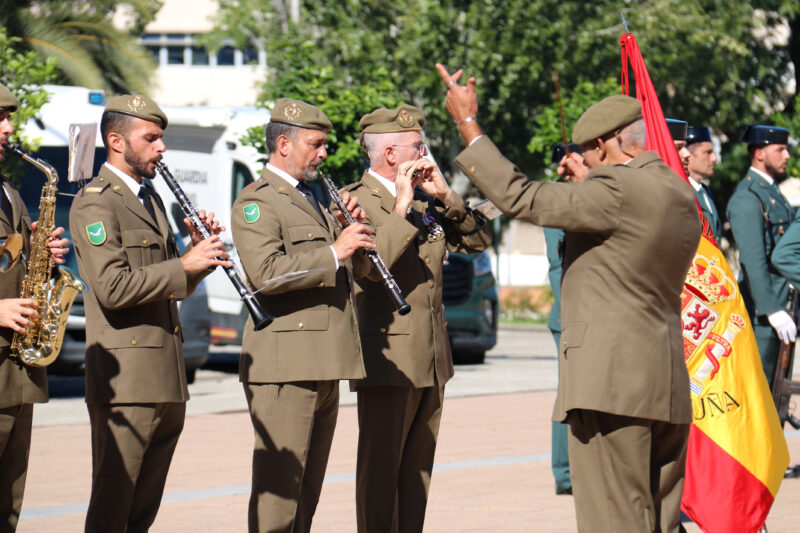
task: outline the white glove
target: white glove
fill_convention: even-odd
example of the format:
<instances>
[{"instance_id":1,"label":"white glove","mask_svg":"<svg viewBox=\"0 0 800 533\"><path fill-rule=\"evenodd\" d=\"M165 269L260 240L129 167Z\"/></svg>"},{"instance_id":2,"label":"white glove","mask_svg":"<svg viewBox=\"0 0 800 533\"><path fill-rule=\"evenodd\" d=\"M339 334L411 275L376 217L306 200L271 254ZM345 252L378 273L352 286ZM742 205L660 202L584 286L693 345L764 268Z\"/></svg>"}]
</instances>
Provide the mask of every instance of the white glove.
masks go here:
<instances>
[{"instance_id":1,"label":"white glove","mask_svg":"<svg viewBox=\"0 0 800 533\"><path fill-rule=\"evenodd\" d=\"M770 323L783 343L787 344L796 341L797 329L795 322L786 311L781 310L768 314L768 319Z\"/></svg>"}]
</instances>

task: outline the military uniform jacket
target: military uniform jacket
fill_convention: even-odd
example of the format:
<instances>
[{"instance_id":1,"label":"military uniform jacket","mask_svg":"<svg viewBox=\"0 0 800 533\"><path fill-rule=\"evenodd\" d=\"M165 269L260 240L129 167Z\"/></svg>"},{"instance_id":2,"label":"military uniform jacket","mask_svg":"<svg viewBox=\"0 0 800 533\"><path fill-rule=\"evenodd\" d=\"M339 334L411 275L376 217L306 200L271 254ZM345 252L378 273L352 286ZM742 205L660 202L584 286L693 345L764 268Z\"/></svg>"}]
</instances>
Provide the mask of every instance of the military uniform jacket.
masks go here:
<instances>
[{"instance_id":1,"label":"military uniform jacket","mask_svg":"<svg viewBox=\"0 0 800 533\"><path fill-rule=\"evenodd\" d=\"M40 403L48 401L48 388L45 368L29 367L21 364L17 359L9 357L11 343L15 332L9 328L0 328L0 408L29 403ZM13 214L13 220L8 220L4 212L0 209L0 241L5 241L11 234L18 233L23 236L25 257L29 256L30 250L31 219L17 190L11 186L4 176L0 175L0 182L9 193ZM8 271L0 274L0 299L18 298L27 267L26 262L21 259ZM1 189L0 194L5 194Z\"/></svg>"},{"instance_id":2,"label":"military uniform jacket","mask_svg":"<svg viewBox=\"0 0 800 533\"><path fill-rule=\"evenodd\" d=\"M187 277L179 258L175 238L171 233L160 199L156 207L157 223L153 220L139 199L119 177L104 166L97 177L87 184L75 198L70 213L70 226L81 277L89 289L84 296L86 320L86 401L97 403L127 403L182 402L189 398L182 349L182 335L178 316L177 301L188 296L206 273Z\"/></svg>"},{"instance_id":3,"label":"military uniform jacket","mask_svg":"<svg viewBox=\"0 0 800 533\"><path fill-rule=\"evenodd\" d=\"M701 230L693 190L652 151L641 154L624 165L608 165L593 169L584 183L543 183L530 181L504 157L487 137L481 137L459 155L455 162L480 189L507 215L539 225L565 229L561 310L563 329L560 350L560 381L553 419L561 422L571 409L585 409L675 423L690 423L691 415L688 374L684 360L680 315L680 298L684 280L698 244Z\"/></svg>"},{"instance_id":4,"label":"military uniform jacket","mask_svg":"<svg viewBox=\"0 0 800 533\"><path fill-rule=\"evenodd\" d=\"M404 218L393 212L395 197L372 175L365 173L361 181L347 188L357 199L367 215L367 223L374 229L377 250L397 282L411 310L406 316L399 315L377 271L373 268L368 277L357 281L356 297L359 326L367 373L367 378L353 383L354 387L378 385L425 387L446 383L453 375L453 364L442 303L442 268L447 252L472 253L484 250L491 242L491 230L481 215L467 208L462 198L457 193L449 209L417 187L415 191L411 212ZM442 229L437 233L435 224Z\"/></svg>"},{"instance_id":5,"label":"military uniform jacket","mask_svg":"<svg viewBox=\"0 0 800 533\"><path fill-rule=\"evenodd\" d=\"M739 184L731 197L727 207L727 217L731 224L734 239L739 251L740 275L740 289L751 317L765 315L783 309L788 300L788 282L775 268L770 261L771 254L794 218L793 209L776 185L772 184L751 169L746 176Z\"/></svg>"},{"instance_id":6,"label":"military uniform jacket","mask_svg":"<svg viewBox=\"0 0 800 533\"><path fill-rule=\"evenodd\" d=\"M800 217L796 217L794 221L774 249L771 262L781 275L785 277L789 282L796 287L800 287Z\"/></svg>"},{"instance_id":7,"label":"military uniform jacket","mask_svg":"<svg viewBox=\"0 0 800 533\"><path fill-rule=\"evenodd\" d=\"M543 228L544 232L546 247L546 255L549 263L548 276L554 300L550 310L548 321L548 328L553 331L560 332L562 328L561 325L561 308L560 304L561 296L562 256L561 258L564 236L564 230L553 228Z\"/></svg>"},{"instance_id":8,"label":"military uniform jacket","mask_svg":"<svg viewBox=\"0 0 800 533\"><path fill-rule=\"evenodd\" d=\"M260 178L241 192L234 203L232 218L232 234L243 268L251 284L258 289L267 280L293 271L314 270L309 275L279 284L258 295L258 302L276 319L261 331L254 331L252 319L248 319L245 327L240 365L240 381L254 383L276 383L312 380L333 380L365 377L365 373L353 301L354 277L366 274L369 265L365 256L359 252L336 268L331 246L339 234L339 227L322 205L322 217L301 193L285 180L265 168Z\"/></svg>"}]
</instances>

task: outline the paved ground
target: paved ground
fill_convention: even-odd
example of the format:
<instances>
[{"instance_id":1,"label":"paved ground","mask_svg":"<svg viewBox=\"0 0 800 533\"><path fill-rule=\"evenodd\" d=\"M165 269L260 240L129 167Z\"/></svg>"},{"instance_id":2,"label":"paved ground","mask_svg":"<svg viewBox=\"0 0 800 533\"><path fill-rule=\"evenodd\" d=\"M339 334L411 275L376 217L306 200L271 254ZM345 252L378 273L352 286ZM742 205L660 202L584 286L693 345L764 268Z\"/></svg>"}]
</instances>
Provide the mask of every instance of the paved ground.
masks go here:
<instances>
[{"instance_id":1,"label":"paved ground","mask_svg":"<svg viewBox=\"0 0 800 533\"><path fill-rule=\"evenodd\" d=\"M554 496L550 463L550 413L555 395L555 349L547 330L501 331L501 342L482 365L457 367L456 376L448 387L426 524L426 532L572 532L576 530L571 496ZM240 385L233 374L202 370L192 387L186 424L170 472L163 503L152 532L245 532L253 435ZM79 380L56 379L55 392L60 396L37 408L28 482L20 532L81 532L91 483L89 428ZM354 399L343 386L342 405L325 483L313 529L320 532L355 532L354 479L357 429ZM800 479L785 480L768 521L771 533L800 531ZM794 464L800 461L800 432L786 433ZM689 532L700 531L694 524L686 524Z\"/></svg>"}]
</instances>

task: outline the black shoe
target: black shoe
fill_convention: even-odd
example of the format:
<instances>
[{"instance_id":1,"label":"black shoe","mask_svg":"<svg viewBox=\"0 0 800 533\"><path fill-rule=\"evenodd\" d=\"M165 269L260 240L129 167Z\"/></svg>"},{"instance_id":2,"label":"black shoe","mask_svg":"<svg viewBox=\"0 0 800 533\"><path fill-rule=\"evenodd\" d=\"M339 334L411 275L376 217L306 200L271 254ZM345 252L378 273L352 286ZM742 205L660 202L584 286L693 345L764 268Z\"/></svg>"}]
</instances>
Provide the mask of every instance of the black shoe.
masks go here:
<instances>
[{"instance_id":1,"label":"black shoe","mask_svg":"<svg viewBox=\"0 0 800 533\"><path fill-rule=\"evenodd\" d=\"M568 487L568 488L563 489L556 492L557 495L571 495L573 494L573 490L572 487Z\"/></svg>"}]
</instances>

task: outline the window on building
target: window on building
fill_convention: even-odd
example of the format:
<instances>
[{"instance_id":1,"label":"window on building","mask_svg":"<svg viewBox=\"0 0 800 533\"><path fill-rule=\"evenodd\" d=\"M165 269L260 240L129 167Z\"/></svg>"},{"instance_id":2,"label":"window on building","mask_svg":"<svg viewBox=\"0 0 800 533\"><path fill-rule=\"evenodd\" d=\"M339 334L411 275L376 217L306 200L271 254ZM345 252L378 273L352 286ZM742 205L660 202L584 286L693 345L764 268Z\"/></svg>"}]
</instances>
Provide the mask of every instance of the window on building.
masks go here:
<instances>
[{"instance_id":1,"label":"window on building","mask_svg":"<svg viewBox=\"0 0 800 533\"><path fill-rule=\"evenodd\" d=\"M235 49L231 46L223 46L217 53L217 66L230 66L234 65Z\"/></svg>"},{"instance_id":2,"label":"window on building","mask_svg":"<svg viewBox=\"0 0 800 533\"><path fill-rule=\"evenodd\" d=\"M210 59L208 51L205 47L197 46L191 46L192 56L192 65L199 66L205 66L210 64Z\"/></svg>"},{"instance_id":3,"label":"window on building","mask_svg":"<svg viewBox=\"0 0 800 533\"><path fill-rule=\"evenodd\" d=\"M181 65L185 63L184 58L184 46L167 46L167 64L172 65Z\"/></svg>"},{"instance_id":4,"label":"window on building","mask_svg":"<svg viewBox=\"0 0 800 533\"><path fill-rule=\"evenodd\" d=\"M259 53L258 49L251 45L242 50L242 64L247 65L257 65L259 62Z\"/></svg>"}]
</instances>

